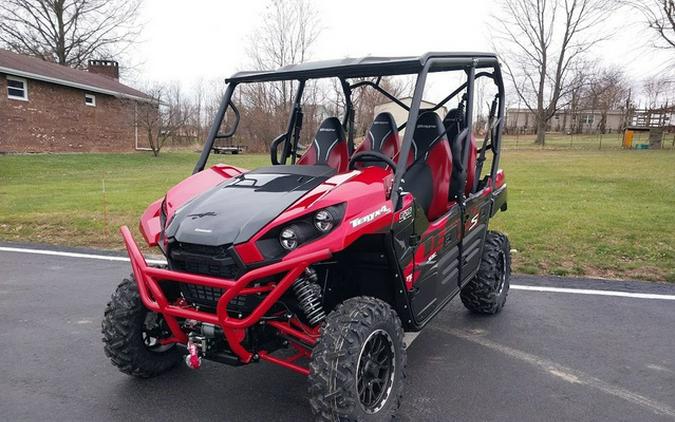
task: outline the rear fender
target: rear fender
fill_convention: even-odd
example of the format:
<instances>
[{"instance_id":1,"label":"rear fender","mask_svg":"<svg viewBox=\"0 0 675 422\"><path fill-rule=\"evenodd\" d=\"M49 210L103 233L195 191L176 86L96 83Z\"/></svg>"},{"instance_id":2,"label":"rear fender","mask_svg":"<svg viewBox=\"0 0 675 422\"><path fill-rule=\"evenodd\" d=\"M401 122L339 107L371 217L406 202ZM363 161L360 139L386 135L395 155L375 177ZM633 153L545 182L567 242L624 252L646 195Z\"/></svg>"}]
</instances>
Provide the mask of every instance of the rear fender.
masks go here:
<instances>
[{"instance_id":1,"label":"rear fender","mask_svg":"<svg viewBox=\"0 0 675 422\"><path fill-rule=\"evenodd\" d=\"M503 170L500 169L497 173L495 180L495 190L491 194L492 205L491 208L491 217L495 215L499 210L506 211L507 209L508 192Z\"/></svg>"}]
</instances>

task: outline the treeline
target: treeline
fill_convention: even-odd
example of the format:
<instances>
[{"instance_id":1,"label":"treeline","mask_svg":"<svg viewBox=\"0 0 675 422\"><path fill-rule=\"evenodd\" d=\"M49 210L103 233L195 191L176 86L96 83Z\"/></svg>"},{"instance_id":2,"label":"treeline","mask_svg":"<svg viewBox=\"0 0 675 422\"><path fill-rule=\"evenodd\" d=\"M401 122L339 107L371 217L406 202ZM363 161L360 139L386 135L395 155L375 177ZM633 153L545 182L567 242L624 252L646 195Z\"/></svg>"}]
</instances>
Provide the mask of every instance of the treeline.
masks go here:
<instances>
[{"instance_id":1,"label":"treeline","mask_svg":"<svg viewBox=\"0 0 675 422\"><path fill-rule=\"evenodd\" d=\"M150 148L157 153L165 146L183 147L201 145L208 134L224 91L224 85L221 81L201 82L190 91L193 95L186 95L179 84L149 86L144 90L156 100L157 108L150 107L136 114L136 120L141 132L147 137ZM240 112L240 123L234 136L226 141L218 140L220 144L244 145L249 152L264 152L268 150L271 141L279 135L286 132L292 104L292 96L297 88L294 83L278 83L244 84L238 87L232 100ZM300 144L310 144L323 119L333 116L342 117L346 108L340 85L315 81L307 84L303 94L303 126ZM374 118L373 111L377 105L388 100L372 89L358 89L353 92L352 99L355 109L355 133L357 137L362 137ZM396 96L408 95L412 86L404 79L382 79L379 86ZM222 132L234 121L234 116L230 111L222 124Z\"/></svg>"},{"instance_id":2,"label":"treeline","mask_svg":"<svg viewBox=\"0 0 675 422\"><path fill-rule=\"evenodd\" d=\"M542 144L555 116L563 110L573 116L583 110L599 111L598 131L604 131L608 111L669 106L675 102L675 58L665 64L662 71L654 70L646 81L630 81L621 69L605 67L594 59L596 52L622 28L613 28L610 18L620 10L628 11L635 25L643 27L641 51L645 60L649 60L651 51L675 52L675 0L494 0L497 7L488 25L493 48L500 56L509 86L510 107L526 108L535 118L536 142ZM0 1L0 45L16 52L33 55L65 66L80 67L90 58L119 58L129 54L141 32L138 16L142 0L74 0L67 2L46 2L42 0ZM309 0L268 0L267 7L247 41L247 61L240 64L242 68L257 70L273 69L310 60L322 27L315 3ZM176 84L147 84L145 91L155 99L155 106L143 107L136 115L139 129L146 134L149 147L157 155L164 144L187 145L204 140L223 90L223 82L199 83L188 95ZM294 89L292 81L243 87L234 99L242 113L241 126L234 142L245 143L251 151L263 151L272 139L284 131ZM316 84L306 90L303 142L307 142L322 119L329 115L339 115L343 107L339 86ZM357 134L361 134L372 117L373 106L382 100L377 93L365 91L355 93ZM410 88L405 82L388 80L390 90L399 95ZM484 121L484 116L478 115L476 121Z\"/></svg>"},{"instance_id":3,"label":"treeline","mask_svg":"<svg viewBox=\"0 0 675 422\"><path fill-rule=\"evenodd\" d=\"M642 50L646 61L654 48L675 52L675 0L501 0L501 8L492 19L493 43L503 62L512 91L517 95L517 103L528 110L535 118L536 143L544 145L546 133L556 115L563 110L572 115L582 109L599 110L602 114L601 122L606 122L608 111L614 108L635 108L634 94L630 91L632 84L619 69L604 68L594 59L598 50L619 31L625 29L625 22L622 28L613 27L611 18L621 9L635 18L633 22L645 27ZM675 63L671 60L663 78L656 78L645 83L648 107L656 107L673 101L673 80L672 67Z\"/></svg>"}]
</instances>

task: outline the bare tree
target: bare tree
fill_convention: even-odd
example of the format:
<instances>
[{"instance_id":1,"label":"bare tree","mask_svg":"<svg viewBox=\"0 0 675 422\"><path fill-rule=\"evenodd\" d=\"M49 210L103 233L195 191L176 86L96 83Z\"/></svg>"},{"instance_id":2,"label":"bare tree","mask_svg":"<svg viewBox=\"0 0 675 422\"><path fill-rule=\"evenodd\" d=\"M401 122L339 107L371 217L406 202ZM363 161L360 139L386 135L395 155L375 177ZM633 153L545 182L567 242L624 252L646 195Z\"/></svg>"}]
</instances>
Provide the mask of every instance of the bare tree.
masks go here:
<instances>
[{"instance_id":1,"label":"bare tree","mask_svg":"<svg viewBox=\"0 0 675 422\"><path fill-rule=\"evenodd\" d=\"M503 0L503 9L501 15L494 18L496 30L494 37L495 49L500 52L513 86L518 95L526 106L535 115L537 131L536 143L544 145L547 124L561 105L561 99L565 98L575 87L573 83L583 61L584 54L592 47L606 37L601 29L603 21L612 9L611 0Z\"/></svg>"},{"instance_id":2,"label":"bare tree","mask_svg":"<svg viewBox=\"0 0 675 422\"><path fill-rule=\"evenodd\" d=\"M310 58L312 48L320 35L321 29L318 13L310 0L270 0L260 25L258 29L250 35L248 53L251 66L257 70L271 70L291 64L303 63ZM276 106L288 104L292 99L294 88L294 84L288 80L279 83L263 85L266 89L266 97Z\"/></svg>"},{"instance_id":3,"label":"bare tree","mask_svg":"<svg viewBox=\"0 0 675 422\"><path fill-rule=\"evenodd\" d=\"M374 108L378 105L391 101L375 89L365 86L360 88L352 90L351 97L354 109L355 131L356 136L364 136L374 119ZM345 97L341 84L337 79L332 79L330 85L322 87L324 93L323 100L324 108L333 116L339 116L344 114L346 109ZM379 86L391 94L395 97L399 98L412 95L414 84L414 79L406 76L398 76L396 77L383 77L380 81ZM376 82L377 78L354 78L349 81L353 84L364 81Z\"/></svg>"},{"instance_id":4,"label":"bare tree","mask_svg":"<svg viewBox=\"0 0 675 422\"><path fill-rule=\"evenodd\" d=\"M63 65L79 68L84 67L90 58L112 58L122 53L128 46L134 42L140 31L136 21L141 0L1 0L0 5L0 44L13 51L34 56Z\"/></svg>"},{"instance_id":5,"label":"bare tree","mask_svg":"<svg viewBox=\"0 0 675 422\"><path fill-rule=\"evenodd\" d=\"M257 30L250 35L248 50L249 62L247 66L257 70L268 70L292 64L302 63L310 58L312 50L321 31L318 14L311 0L270 0ZM241 86L235 100L238 104L242 117L237 136L239 141L248 143L254 150L264 149L274 137L286 130L287 118L297 85L291 81L269 83L259 83ZM312 119L319 115L314 112L318 105L317 88L314 82L308 82L304 92L305 116L303 135L307 133L309 127L316 126Z\"/></svg>"},{"instance_id":6,"label":"bare tree","mask_svg":"<svg viewBox=\"0 0 675 422\"><path fill-rule=\"evenodd\" d=\"M607 129L607 117L610 110L615 110L621 108L626 102L630 90L629 85L623 73L620 69L610 68L598 70L592 78L587 90L588 94L586 100L587 108L599 111L601 117L596 127L601 133L606 133Z\"/></svg>"},{"instance_id":7,"label":"bare tree","mask_svg":"<svg viewBox=\"0 0 675 422\"><path fill-rule=\"evenodd\" d=\"M654 37L654 47L665 49L675 49L675 0L627 0L629 4L642 13L649 28L653 29Z\"/></svg>"},{"instance_id":8,"label":"bare tree","mask_svg":"<svg viewBox=\"0 0 675 422\"><path fill-rule=\"evenodd\" d=\"M665 76L654 76L644 80L642 87L643 95L646 101L646 108L651 109L655 109L665 107L672 105L675 100L675 81Z\"/></svg>"},{"instance_id":9,"label":"bare tree","mask_svg":"<svg viewBox=\"0 0 675 422\"><path fill-rule=\"evenodd\" d=\"M153 99L153 103L138 104L136 108L136 125L145 135L152 153L156 158L168 140L183 137L189 134L189 124L194 116L194 105L184 99L179 85L175 84L170 86L154 85L144 91Z\"/></svg>"},{"instance_id":10,"label":"bare tree","mask_svg":"<svg viewBox=\"0 0 675 422\"><path fill-rule=\"evenodd\" d=\"M372 123L374 119L374 110L376 106L390 100L377 91L369 87L365 87L354 91L352 99L355 111L355 132L357 136L364 136ZM380 86L395 97L399 98L403 96L412 94L412 87L411 80L401 78L385 77L380 80ZM376 78L369 78L374 82ZM353 81L358 82L359 78Z\"/></svg>"}]
</instances>

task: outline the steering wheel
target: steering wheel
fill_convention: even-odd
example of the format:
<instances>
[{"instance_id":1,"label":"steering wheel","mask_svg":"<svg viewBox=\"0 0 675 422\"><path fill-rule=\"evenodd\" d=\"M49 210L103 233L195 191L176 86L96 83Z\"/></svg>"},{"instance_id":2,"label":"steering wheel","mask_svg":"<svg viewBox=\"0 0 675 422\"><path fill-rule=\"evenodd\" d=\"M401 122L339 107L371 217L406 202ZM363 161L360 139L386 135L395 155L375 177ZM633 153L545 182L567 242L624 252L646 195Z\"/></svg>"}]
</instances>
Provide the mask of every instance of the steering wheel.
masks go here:
<instances>
[{"instance_id":1,"label":"steering wheel","mask_svg":"<svg viewBox=\"0 0 675 422\"><path fill-rule=\"evenodd\" d=\"M363 151L357 153L352 156L349 162L349 169L352 170L354 169L357 162L383 162L389 166L394 173L396 173L396 163L389 157L379 152L373 151Z\"/></svg>"}]
</instances>

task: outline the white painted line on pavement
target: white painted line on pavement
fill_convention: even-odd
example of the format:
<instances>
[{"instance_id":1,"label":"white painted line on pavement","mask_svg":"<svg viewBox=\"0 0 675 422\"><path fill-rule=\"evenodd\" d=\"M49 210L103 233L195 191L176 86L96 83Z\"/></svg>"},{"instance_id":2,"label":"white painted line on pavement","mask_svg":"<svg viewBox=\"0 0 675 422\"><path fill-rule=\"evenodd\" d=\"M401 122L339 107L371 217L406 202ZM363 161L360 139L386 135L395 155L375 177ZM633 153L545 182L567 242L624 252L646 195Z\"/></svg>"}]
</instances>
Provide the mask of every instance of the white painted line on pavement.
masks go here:
<instances>
[{"instance_id":1,"label":"white painted line on pavement","mask_svg":"<svg viewBox=\"0 0 675 422\"><path fill-rule=\"evenodd\" d=\"M421 332L417 331L419 332L405 332L404 335L404 346L407 350L411 345Z\"/></svg>"},{"instance_id":2,"label":"white painted line on pavement","mask_svg":"<svg viewBox=\"0 0 675 422\"><path fill-rule=\"evenodd\" d=\"M540 292L560 293L605 296L646 299L671 300L675 300L675 295L624 292L618 291L553 287L521 285L513 284L510 289L516 290ZM9 247L0 247L0 252L10 252L67 257L72 258L93 259L111 261L126 262L130 261L128 257L99 255L40 249ZM145 259L148 264L157 264L161 265L166 264L166 261L161 259Z\"/></svg>"},{"instance_id":3,"label":"white painted line on pavement","mask_svg":"<svg viewBox=\"0 0 675 422\"><path fill-rule=\"evenodd\" d=\"M675 417L675 410L668 405L592 376L579 370L564 366L554 361L517 349L498 343L487 338L482 334L475 334L467 331L443 327L432 326L430 329L455 336L482 346L533 366L568 383L582 385L592 388L651 410L655 413Z\"/></svg>"},{"instance_id":4,"label":"white painted line on pavement","mask_svg":"<svg viewBox=\"0 0 675 422\"><path fill-rule=\"evenodd\" d=\"M510 285L511 289L517 290L541 292L564 293L587 295L610 296L632 298L648 299L671 300L675 300L675 295L653 294L603 290L587 289L550 287L542 286L518 285Z\"/></svg>"},{"instance_id":5,"label":"white painted line on pavement","mask_svg":"<svg viewBox=\"0 0 675 422\"><path fill-rule=\"evenodd\" d=\"M12 252L32 254L55 256L74 258L91 259L111 261L126 262L130 261L129 257L100 255L69 252L40 249L19 248L11 247L0 247L0 252ZM146 259L146 262L150 264L166 264L165 260Z\"/></svg>"}]
</instances>

